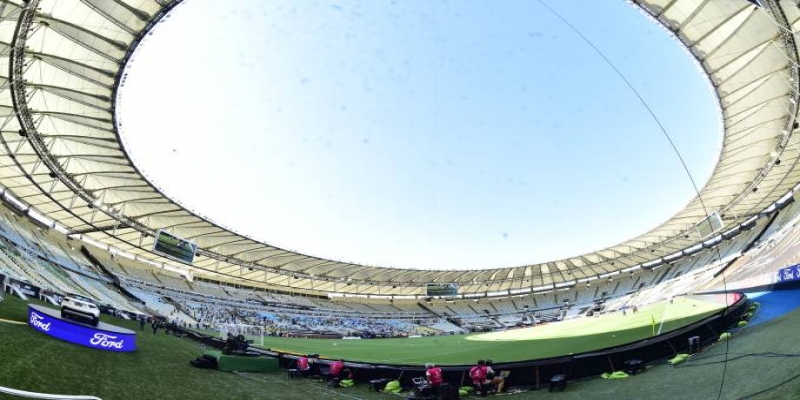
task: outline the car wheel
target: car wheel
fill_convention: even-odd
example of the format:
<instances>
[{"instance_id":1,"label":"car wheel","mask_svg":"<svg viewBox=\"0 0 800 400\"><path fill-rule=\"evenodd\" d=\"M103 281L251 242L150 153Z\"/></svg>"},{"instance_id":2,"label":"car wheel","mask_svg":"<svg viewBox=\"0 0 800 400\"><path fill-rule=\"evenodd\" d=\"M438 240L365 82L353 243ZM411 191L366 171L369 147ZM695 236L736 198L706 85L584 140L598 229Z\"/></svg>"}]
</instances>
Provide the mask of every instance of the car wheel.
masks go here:
<instances>
[{"instance_id":1,"label":"car wheel","mask_svg":"<svg viewBox=\"0 0 800 400\"><path fill-rule=\"evenodd\" d=\"M100 319L99 316L97 317L92 317L91 324L91 325L96 327L99 323Z\"/></svg>"},{"instance_id":2,"label":"car wheel","mask_svg":"<svg viewBox=\"0 0 800 400\"><path fill-rule=\"evenodd\" d=\"M63 309L62 308L60 315L61 315L61 319L67 319L67 315Z\"/></svg>"}]
</instances>

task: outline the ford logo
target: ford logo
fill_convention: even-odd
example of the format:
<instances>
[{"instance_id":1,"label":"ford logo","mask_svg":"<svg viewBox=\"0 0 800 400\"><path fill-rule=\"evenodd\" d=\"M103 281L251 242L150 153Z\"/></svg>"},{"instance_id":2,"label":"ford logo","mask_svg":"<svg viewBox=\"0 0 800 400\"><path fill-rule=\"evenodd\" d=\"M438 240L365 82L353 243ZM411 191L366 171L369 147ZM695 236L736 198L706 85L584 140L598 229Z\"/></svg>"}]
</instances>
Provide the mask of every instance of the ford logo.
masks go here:
<instances>
[{"instance_id":1,"label":"ford logo","mask_svg":"<svg viewBox=\"0 0 800 400\"><path fill-rule=\"evenodd\" d=\"M50 330L51 323L45 323L41 321L45 318L43 316L38 314L34 312L31 312L30 317L30 325L36 328L45 332L49 332Z\"/></svg>"},{"instance_id":2,"label":"ford logo","mask_svg":"<svg viewBox=\"0 0 800 400\"><path fill-rule=\"evenodd\" d=\"M76 320L62 317L59 310L32 304L28 304L28 325L37 331L58 339L78 345L105 351L120 352L130 352L136 350L136 333L128 329L107 324L102 324L96 328Z\"/></svg>"},{"instance_id":3,"label":"ford logo","mask_svg":"<svg viewBox=\"0 0 800 400\"><path fill-rule=\"evenodd\" d=\"M108 348L113 348L122 349L124 344L124 340L120 340L116 341L113 339L117 339L117 336L114 336L102 333L95 333L93 337L90 341L91 344L97 346Z\"/></svg>"}]
</instances>

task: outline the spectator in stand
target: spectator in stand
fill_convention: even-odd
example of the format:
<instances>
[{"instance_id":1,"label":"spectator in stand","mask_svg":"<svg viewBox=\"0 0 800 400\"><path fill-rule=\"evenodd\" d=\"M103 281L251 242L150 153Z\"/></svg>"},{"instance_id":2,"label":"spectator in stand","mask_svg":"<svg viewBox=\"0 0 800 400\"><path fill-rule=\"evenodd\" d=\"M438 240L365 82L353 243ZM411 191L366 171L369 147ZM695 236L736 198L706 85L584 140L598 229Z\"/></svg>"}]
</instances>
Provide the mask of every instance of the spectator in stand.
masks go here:
<instances>
[{"instance_id":1,"label":"spectator in stand","mask_svg":"<svg viewBox=\"0 0 800 400\"><path fill-rule=\"evenodd\" d=\"M475 366L470 369L469 375L476 390L480 393L482 397L486 396L489 385L489 381L487 380L488 370L485 360L479 360Z\"/></svg>"},{"instance_id":2,"label":"spectator in stand","mask_svg":"<svg viewBox=\"0 0 800 400\"><path fill-rule=\"evenodd\" d=\"M441 393L440 387L443 382L443 377L441 368L437 367L434 363L426 363L426 377L427 381L431 388L433 395L438 398Z\"/></svg>"}]
</instances>

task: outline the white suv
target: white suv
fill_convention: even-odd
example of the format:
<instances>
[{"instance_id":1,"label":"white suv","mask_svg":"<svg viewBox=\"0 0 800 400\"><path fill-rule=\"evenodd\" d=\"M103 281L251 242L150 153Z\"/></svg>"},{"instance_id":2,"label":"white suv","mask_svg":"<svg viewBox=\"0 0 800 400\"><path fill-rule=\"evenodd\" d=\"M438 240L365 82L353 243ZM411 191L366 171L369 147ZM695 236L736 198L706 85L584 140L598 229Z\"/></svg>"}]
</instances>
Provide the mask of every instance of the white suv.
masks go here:
<instances>
[{"instance_id":1,"label":"white suv","mask_svg":"<svg viewBox=\"0 0 800 400\"><path fill-rule=\"evenodd\" d=\"M77 294L68 294L61 300L61 318L78 318L90 321L92 326L97 326L100 319L100 311L94 300Z\"/></svg>"}]
</instances>

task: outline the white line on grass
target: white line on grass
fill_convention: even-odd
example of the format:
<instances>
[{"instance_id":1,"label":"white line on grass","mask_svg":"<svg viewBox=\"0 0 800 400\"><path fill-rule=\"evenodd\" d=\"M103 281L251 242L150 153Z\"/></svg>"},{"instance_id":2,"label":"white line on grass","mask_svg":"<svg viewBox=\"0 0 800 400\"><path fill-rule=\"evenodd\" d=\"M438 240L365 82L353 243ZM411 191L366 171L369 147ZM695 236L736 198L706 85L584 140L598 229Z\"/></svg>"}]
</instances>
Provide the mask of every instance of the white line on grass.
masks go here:
<instances>
[{"instance_id":1,"label":"white line on grass","mask_svg":"<svg viewBox=\"0 0 800 400\"><path fill-rule=\"evenodd\" d=\"M662 314L661 319L657 333L657 335L660 335L665 321L666 319L667 312L671 306L668 304L667 303Z\"/></svg>"}]
</instances>

